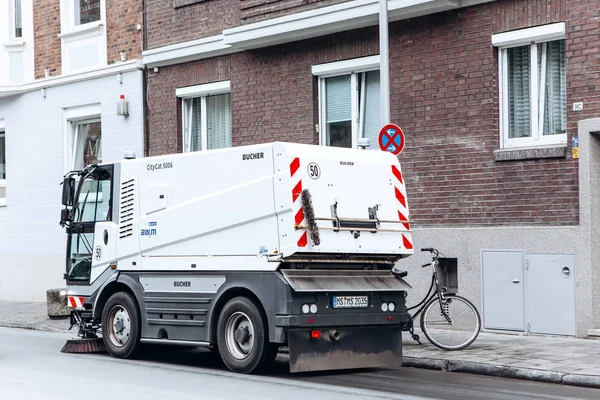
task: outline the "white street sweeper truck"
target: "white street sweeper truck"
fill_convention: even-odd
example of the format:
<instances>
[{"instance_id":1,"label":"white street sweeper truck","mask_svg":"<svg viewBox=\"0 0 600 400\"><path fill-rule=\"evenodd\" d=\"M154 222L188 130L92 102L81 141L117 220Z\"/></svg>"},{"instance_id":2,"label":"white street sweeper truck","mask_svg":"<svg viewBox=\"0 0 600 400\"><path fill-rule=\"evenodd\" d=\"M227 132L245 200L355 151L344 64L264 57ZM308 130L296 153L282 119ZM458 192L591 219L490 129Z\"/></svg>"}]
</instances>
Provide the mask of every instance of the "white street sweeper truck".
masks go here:
<instances>
[{"instance_id":1,"label":"white street sweeper truck","mask_svg":"<svg viewBox=\"0 0 600 400\"><path fill-rule=\"evenodd\" d=\"M402 365L402 332L413 324L406 310L405 297L410 286L402 279L407 273L395 270L395 263L413 253L406 192L400 164L393 153L276 142L265 144L136 159L132 156L118 162L86 166L82 171L72 171L64 177L61 222L67 233L66 267L67 301L72 308L71 321L81 337L66 343L63 353L106 351L116 358L133 358L142 343L198 346L212 349L230 370L243 373L258 372L276 357L279 347L288 346L291 372Z\"/></svg>"}]
</instances>

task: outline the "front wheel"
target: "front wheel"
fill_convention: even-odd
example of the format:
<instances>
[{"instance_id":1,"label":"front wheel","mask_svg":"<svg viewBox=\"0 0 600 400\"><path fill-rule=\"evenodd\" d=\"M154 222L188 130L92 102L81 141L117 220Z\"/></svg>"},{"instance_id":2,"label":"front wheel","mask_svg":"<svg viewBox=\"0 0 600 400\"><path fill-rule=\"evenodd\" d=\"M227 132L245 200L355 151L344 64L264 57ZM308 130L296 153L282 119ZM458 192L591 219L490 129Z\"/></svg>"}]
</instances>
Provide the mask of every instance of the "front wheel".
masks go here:
<instances>
[{"instance_id":1,"label":"front wheel","mask_svg":"<svg viewBox=\"0 0 600 400\"><path fill-rule=\"evenodd\" d=\"M140 317L136 302L134 298L131 294L124 292L117 292L110 297L104 307L102 314L102 332L103 340L108 351L113 357L120 358L128 358L133 357L139 348L140 332Z\"/></svg>"},{"instance_id":2,"label":"front wheel","mask_svg":"<svg viewBox=\"0 0 600 400\"><path fill-rule=\"evenodd\" d=\"M481 329L481 318L479 313L475 306L467 299L457 295L444 295L444 299L441 304L438 296L428 303L422 312L421 316L420 325L421 329L429 341L440 349L447 350L457 350L464 349L475 341Z\"/></svg>"}]
</instances>

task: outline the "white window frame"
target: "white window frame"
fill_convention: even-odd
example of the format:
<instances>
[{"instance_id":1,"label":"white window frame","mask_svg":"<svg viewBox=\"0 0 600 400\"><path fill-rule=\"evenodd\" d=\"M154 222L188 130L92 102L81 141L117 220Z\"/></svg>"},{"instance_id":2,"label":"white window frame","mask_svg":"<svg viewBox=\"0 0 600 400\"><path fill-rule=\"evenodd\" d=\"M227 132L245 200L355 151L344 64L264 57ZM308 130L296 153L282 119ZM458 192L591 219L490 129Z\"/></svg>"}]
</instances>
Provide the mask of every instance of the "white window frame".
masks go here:
<instances>
[{"instance_id":1,"label":"white window frame","mask_svg":"<svg viewBox=\"0 0 600 400\"><path fill-rule=\"evenodd\" d=\"M84 105L63 109L64 119L64 128L63 141L64 145L63 150L65 155L64 160L64 172L66 173L74 169L77 128L78 124L83 122L88 123L101 121L101 104L91 104L89 105Z\"/></svg>"},{"instance_id":2,"label":"white window frame","mask_svg":"<svg viewBox=\"0 0 600 400\"><path fill-rule=\"evenodd\" d=\"M360 103L363 106L359 108L358 90L358 74L366 72L380 70L380 57L378 55L366 57L358 58L323 64L313 65L311 69L313 76L318 77L318 89L319 141L320 145L327 146L326 111L326 79L339 76L350 75L352 92L351 96L351 116L352 138L352 148L357 148L359 136L362 137L364 130L364 108L365 104L364 97ZM365 80L362 79L361 96L365 96L366 93ZM370 149L377 145L376 143L370 143Z\"/></svg>"},{"instance_id":3,"label":"white window frame","mask_svg":"<svg viewBox=\"0 0 600 400\"><path fill-rule=\"evenodd\" d=\"M190 132L185 128L191 126L191 118L193 117L192 108L192 99L197 98L201 98L201 142L202 146L201 151L207 150L208 142L207 136L208 126L207 115L206 111L207 107L207 96L231 93L231 89L230 80L179 88L176 89L176 97L181 98L182 112L182 134L183 152L191 152L191 139ZM186 122L186 118L190 119Z\"/></svg>"},{"instance_id":4,"label":"white window frame","mask_svg":"<svg viewBox=\"0 0 600 400\"><path fill-rule=\"evenodd\" d=\"M538 91L538 44L552 41L565 39L565 23L555 23L492 35L492 45L498 48L499 103L500 148L505 149L557 145L567 145L567 134L542 135L544 114L539 112L540 108L540 99ZM509 138L509 110L508 81L507 77L508 69L508 48L530 45L530 93L531 115L531 137L519 138Z\"/></svg>"},{"instance_id":5,"label":"white window frame","mask_svg":"<svg viewBox=\"0 0 600 400\"><path fill-rule=\"evenodd\" d=\"M75 13L74 0L61 0L61 36L68 35L66 34L80 32L106 25L106 0L100 0L100 20L91 22L85 24L75 25Z\"/></svg>"},{"instance_id":6,"label":"white window frame","mask_svg":"<svg viewBox=\"0 0 600 400\"><path fill-rule=\"evenodd\" d=\"M6 160L6 140L5 121L2 119L0 119L0 135L3 135L5 139L5 162ZM7 203L6 197L0 197L0 207L4 207L8 204ZM6 189L6 185L7 179L0 179L0 187Z\"/></svg>"}]
</instances>

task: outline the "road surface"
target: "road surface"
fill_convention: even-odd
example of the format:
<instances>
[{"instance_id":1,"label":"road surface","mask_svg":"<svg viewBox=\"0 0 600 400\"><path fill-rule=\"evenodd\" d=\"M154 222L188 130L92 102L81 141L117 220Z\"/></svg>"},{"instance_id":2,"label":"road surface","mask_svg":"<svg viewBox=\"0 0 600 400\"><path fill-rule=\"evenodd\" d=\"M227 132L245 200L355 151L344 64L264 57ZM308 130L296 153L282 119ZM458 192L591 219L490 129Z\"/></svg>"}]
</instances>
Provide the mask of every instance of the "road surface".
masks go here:
<instances>
[{"instance_id":1,"label":"road surface","mask_svg":"<svg viewBox=\"0 0 600 400\"><path fill-rule=\"evenodd\" d=\"M406 368L304 374L291 376L283 355L266 376L249 376L230 373L205 350L173 347L148 347L141 358L134 360L117 360L105 354L62 354L60 350L70 335L25 330L0 328L0 399L57 399L61 400L123 398L128 400L147 399L200 399L204 400L223 399L282 399L286 400L324 398L329 400L388 399L455 399L459 400L478 399L540 399L548 400L571 399L600 399L600 390L453 373Z\"/></svg>"}]
</instances>

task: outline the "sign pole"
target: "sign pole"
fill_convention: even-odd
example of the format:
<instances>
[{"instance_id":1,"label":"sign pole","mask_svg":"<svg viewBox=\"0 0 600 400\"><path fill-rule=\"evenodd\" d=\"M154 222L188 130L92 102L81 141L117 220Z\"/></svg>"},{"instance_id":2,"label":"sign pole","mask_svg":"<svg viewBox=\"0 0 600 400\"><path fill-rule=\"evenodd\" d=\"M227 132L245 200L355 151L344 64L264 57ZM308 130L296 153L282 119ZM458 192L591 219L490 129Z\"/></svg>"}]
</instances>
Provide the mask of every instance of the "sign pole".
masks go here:
<instances>
[{"instance_id":1,"label":"sign pole","mask_svg":"<svg viewBox=\"0 0 600 400\"><path fill-rule=\"evenodd\" d=\"M389 48L388 25L388 15L387 0L379 0L379 30L380 52L380 93L381 115L381 124L384 125L391 122L390 111L390 99L389 76Z\"/></svg>"}]
</instances>

